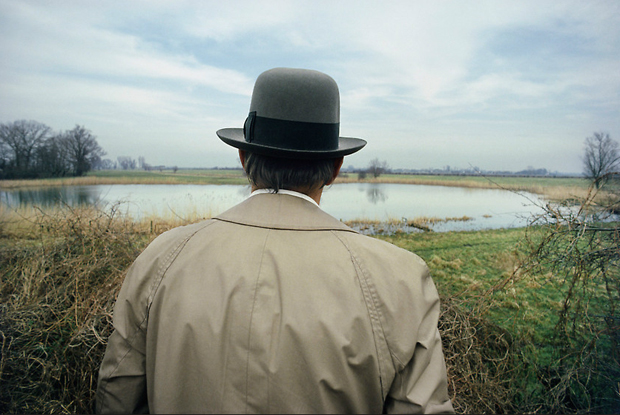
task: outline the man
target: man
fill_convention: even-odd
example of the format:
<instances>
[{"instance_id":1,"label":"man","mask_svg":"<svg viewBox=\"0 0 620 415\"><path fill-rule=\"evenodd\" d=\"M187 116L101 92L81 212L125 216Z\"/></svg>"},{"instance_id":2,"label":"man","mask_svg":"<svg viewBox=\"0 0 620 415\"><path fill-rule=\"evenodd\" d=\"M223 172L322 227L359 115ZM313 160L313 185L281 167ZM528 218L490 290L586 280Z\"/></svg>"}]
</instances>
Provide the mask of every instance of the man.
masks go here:
<instances>
[{"instance_id":1,"label":"man","mask_svg":"<svg viewBox=\"0 0 620 415\"><path fill-rule=\"evenodd\" d=\"M329 76L315 71L279 68L262 73L256 82L245 127L218 130L221 140L236 148L253 188L252 197L213 219L173 230L158 237L133 264L120 291L114 314L114 327L99 374L96 409L100 412L215 413L316 413L453 412L447 392L446 371L438 329L439 299L425 263L414 254L378 240L358 234L320 209L321 190L335 180L345 156L361 149L367 142L356 138L339 137L339 95L337 85Z\"/></svg>"}]
</instances>

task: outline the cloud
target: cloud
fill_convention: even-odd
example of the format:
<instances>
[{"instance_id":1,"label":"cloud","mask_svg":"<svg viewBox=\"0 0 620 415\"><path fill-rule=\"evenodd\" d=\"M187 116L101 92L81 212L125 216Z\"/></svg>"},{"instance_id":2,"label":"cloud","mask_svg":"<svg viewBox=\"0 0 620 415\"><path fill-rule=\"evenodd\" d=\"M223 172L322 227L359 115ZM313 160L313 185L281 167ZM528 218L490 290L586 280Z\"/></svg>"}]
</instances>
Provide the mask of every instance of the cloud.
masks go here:
<instances>
[{"instance_id":1,"label":"cloud","mask_svg":"<svg viewBox=\"0 0 620 415\"><path fill-rule=\"evenodd\" d=\"M228 93L250 96L253 80L235 70L220 68L199 62L192 55L163 54L147 42L134 35L109 30L98 26L91 21L92 11L80 13L68 25L67 16L50 9L40 9L24 4L13 7L14 21L9 29L11 36L2 41L1 46L4 55L13 57L10 62L5 61L3 68L8 74L25 71L34 71L72 78L77 77L105 77L110 83L142 82L146 79L164 80L181 84L204 86Z\"/></svg>"},{"instance_id":2,"label":"cloud","mask_svg":"<svg viewBox=\"0 0 620 415\"><path fill-rule=\"evenodd\" d=\"M463 165L473 160L482 167L502 158L489 156L489 151L514 155L525 138L541 142L566 143L566 148L576 149L591 131L603 128L619 137L620 68L620 4L614 1L513 2L509 1L376 2L366 1L169 1L47 2L0 0L0 122L29 117L52 123L53 128L71 128L76 122L101 131L101 140L117 145L123 126L131 126L136 147L173 133L187 136L243 123L255 77L264 70L276 66L306 67L325 71L338 81L341 92L343 132L369 138L377 152L406 164L409 152L439 164ZM214 164L209 151L186 163L197 165ZM168 152L153 164L167 163ZM546 157L531 153L530 158L544 161ZM580 169L557 161L562 168ZM364 164L364 154L353 158ZM435 151L439 142L445 152ZM154 134L152 126L158 126L160 133ZM401 145L396 155L394 143Z\"/></svg>"}]
</instances>

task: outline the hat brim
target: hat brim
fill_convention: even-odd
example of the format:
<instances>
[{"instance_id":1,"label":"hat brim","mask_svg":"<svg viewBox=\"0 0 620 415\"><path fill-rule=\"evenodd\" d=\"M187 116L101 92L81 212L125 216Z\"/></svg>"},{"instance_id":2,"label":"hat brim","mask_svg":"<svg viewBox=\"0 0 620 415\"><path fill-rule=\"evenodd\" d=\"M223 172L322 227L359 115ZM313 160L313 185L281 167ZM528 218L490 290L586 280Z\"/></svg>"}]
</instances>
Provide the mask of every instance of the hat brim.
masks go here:
<instances>
[{"instance_id":1,"label":"hat brim","mask_svg":"<svg viewBox=\"0 0 620 415\"><path fill-rule=\"evenodd\" d=\"M231 146L246 151L274 157L300 159L324 159L342 157L357 152L368 143L364 140L359 138L347 137L339 137L339 145L337 149L325 151L305 150L298 150L286 149L246 142L242 128L225 128L217 131L216 133L221 140Z\"/></svg>"}]
</instances>

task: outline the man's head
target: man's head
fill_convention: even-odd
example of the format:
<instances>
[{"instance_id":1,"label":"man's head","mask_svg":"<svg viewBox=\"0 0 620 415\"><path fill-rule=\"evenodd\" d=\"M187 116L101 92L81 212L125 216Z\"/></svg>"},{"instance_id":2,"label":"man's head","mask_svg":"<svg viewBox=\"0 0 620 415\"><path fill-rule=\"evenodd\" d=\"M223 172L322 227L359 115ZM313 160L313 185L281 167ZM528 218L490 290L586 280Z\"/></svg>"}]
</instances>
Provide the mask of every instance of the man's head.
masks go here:
<instances>
[{"instance_id":1,"label":"man's head","mask_svg":"<svg viewBox=\"0 0 620 415\"><path fill-rule=\"evenodd\" d=\"M342 162L342 157L360 150L367 143L363 139L339 136L340 116L340 98L336 82L326 74L313 70L282 68L275 68L262 73L256 80L251 100L250 111L243 128L226 128L217 131L217 135L226 143L239 149L242 163L254 187L297 190L321 187L334 181Z\"/></svg>"},{"instance_id":2,"label":"man's head","mask_svg":"<svg viewBox=\"0 0 620 415\"><path fill-rule=\"evenodd\" d=\"M337 176L343 161L343 157L332 159L295 159L277 158L240 150L240 158L252 187L256 189L265 188L272 189L277 192L281 189L295 190L307 194L312 194L333 182Z\"/></svg>"}]
</instances>

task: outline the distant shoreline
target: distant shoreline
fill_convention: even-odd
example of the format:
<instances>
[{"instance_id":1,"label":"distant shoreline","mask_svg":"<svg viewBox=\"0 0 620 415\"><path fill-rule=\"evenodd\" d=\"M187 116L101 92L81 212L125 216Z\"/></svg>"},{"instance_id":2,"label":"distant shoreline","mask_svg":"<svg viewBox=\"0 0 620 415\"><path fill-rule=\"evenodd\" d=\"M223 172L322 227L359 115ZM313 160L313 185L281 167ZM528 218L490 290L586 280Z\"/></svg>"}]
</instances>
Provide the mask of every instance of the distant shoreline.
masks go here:
<instances>
[{"instance_id":1,"label":"distant shoreline","mask_svg":"<svg viewBox=\"0 0 620 415\"><path fill-rule=\"evenodd\" d=\"M526 191L544 196L551 200L558 200L582 196L587 193L589 182L578 177L495 175L491 176L477 175L422 174L414 173L383 174L376 178L368 177L360 180L357 173L343 172L334 183L387 183L460 187L471 188L502 189L512 191ZM15 180L0 180L0 190L9 190L38 187L59 186L134 184L154 184L241 185L248 183L244 173L241 169L179 169L176 173L172 170L152 171L141 171L105 170L91 171L87 176L43 179Z\"/></svg>"}]
</instances>

